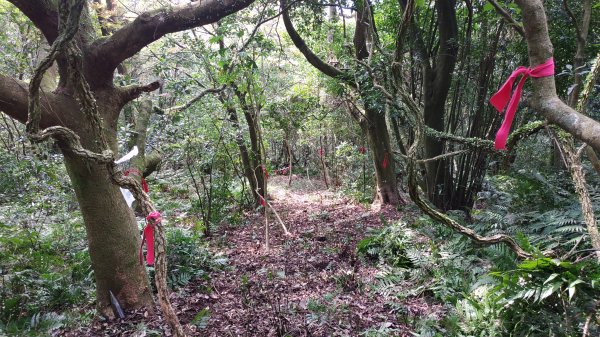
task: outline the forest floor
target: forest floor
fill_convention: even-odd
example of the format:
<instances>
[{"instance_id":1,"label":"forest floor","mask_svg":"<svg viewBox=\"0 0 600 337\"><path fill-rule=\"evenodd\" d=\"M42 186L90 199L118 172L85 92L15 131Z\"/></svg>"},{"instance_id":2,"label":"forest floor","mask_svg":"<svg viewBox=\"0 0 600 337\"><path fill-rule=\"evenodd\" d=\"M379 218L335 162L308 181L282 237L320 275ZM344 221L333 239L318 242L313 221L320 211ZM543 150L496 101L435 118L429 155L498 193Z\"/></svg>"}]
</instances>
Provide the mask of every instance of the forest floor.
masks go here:
<instances>
[{"instance_id":1,"label":"forest floor","mask_svg":"<svg viewBox=\"0 0 600 337\"><path fill-rule=\"evenodd\" d=\"M173 294L172 300L181 321L193 336L366 336L365 331L392 330L394 336L411 336L407 327L398 324L396 314L390 304L394 299L384 298L373 289L378 267L357 257L356 244L368 235L371 230L382 227L382 217L387 221L399 220L403 215L392 207L371 210L327 190L320 181L297 177L288 188L286 177L273 177L269 182L269 201L279 214L290 232L287 236L274 216L270 214L269 250L265 248L264 215L255 212L246 214L244 223L220 227L211 239L211 247L228 258L228 268L212 273L209 279L192 282L181 291ZM162 330L161 319L153 320L138 312L122 322L98 322L84 331L86 335L140 335L125 332L135 330L137 323L142 322L149 328ZM423 299L414 299L399 305L417 316L426 315L433 309Z\"/></svg>"}]
</instances>

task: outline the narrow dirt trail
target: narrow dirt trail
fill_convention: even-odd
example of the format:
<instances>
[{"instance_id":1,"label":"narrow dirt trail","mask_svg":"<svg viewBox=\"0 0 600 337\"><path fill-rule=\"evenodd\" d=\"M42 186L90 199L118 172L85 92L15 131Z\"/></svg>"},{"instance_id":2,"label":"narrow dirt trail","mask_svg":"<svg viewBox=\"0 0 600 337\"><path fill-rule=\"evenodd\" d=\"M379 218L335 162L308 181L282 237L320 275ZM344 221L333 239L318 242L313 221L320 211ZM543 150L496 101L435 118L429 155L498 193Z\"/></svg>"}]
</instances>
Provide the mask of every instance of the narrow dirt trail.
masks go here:
<instances>
[{"instance_id":1,"label":"narrow dirt trail","mask_svg":"<svg viewBox=\"0 0 600 337\"><path fill-rule=\"evenodd\" d=\"M187 323L193 318L191 314L207 308L210 318L206 327L196 330L195 335L210 336L357 336L367 328L377 328L383 323L397 321L381 297L370 289L377 271L373 266L362 263L356 256L356 243L365 237L370 229L381 227L380 214L388 220L399 219L401 215L392 207L377 211L371 211L347 200L341 199L324 188L319 182L297 177L289 189L286 177L274 177L269 182L270 202L279 213L292 235L286 237L274 217L270 215L270 250L266 251L264 245L264 216L256 214L249 214L245 225L220 229L214 238L213 246L220 242L221 247L214 247L225 252L232 270L212 273L209 286L212 290L210 295L197 296L188 303L190 316L182 318L183 323ZM391 328L402 328L392 324Z\"/></svg>"}]
</instances>

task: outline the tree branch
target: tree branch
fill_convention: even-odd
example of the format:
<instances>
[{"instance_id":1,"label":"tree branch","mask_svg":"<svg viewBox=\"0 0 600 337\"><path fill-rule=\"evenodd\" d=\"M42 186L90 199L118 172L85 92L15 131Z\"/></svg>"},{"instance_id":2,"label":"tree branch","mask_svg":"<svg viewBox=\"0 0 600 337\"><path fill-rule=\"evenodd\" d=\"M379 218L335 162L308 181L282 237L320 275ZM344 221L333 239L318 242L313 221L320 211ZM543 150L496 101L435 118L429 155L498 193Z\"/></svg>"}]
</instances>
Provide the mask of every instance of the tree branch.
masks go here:
<instances>
[{"instance_id":1,"label":"tree branch","mask_svg":"<svg viewBox=\"0 0 600 337\"><path fill-rule=\"evenodd\" d=\"M557 96L554 76L545 77L532 79L534 92L532 106L551 122L557 125L577 138L586 143L596 150L600 152L600 122L594 120L577 112L566 104ZM544 7L541 0L516 0L517 4L521 8L528 47L530 65L542 64L553 55L553 49L549 36L547 22Z\"/></svg>"},{"instance_id":2,"label":"tree branch","mask_svg":"<svg viewBox=\"0 0 600 337\"><path fill-rule=\"evenodd\" d=\"M159 114L163 114L173 112L175 112L188 109L190 107L200 100L205 96L209 94L215 94L225 90L225 85L221 86L223 87L217 88L211 88L204 90L197 95L186 103L165 109L161 109L157 107L154 107L154 111Z\"/></svg>"},{"instance_id":3,"label":"tree branch","mask_svg":"<svg viewBox=\"0 0 600 337\"><path fill-rule=\"evenodd\" d=\"M306 44L305 42L295 29L289 15L289 12L286 4L286 0L280 0L281 11L284 24L289 35L294 44L303 55L309 63L324 74L333 78L340 79L345 83L353 87L357 87L353 80L352 76L336 68L320 59Z\"/></svg>"},{"instance_id":4,"label":"tree branch","mask_svg":"<svg viewBox=\"0 0 600 337\"><path fill-rule=\"evenodd\" d=\"M0 74L0 110L8 115L24 124L27 120L27 113L28 97L27 84L24 82Z\"/></svg>"},{"instance_id":5,"label":"tree branch","mask_svg":"<svg viewBox=\"0 0 600 337\"><path fill-rule=\"evenodd\" d=\"M23 14L29 18L38 29L42 32L49 44L52 44L58 36L58 13L55 7L51 5L54 2L41 0L10 0L8 1L18 8Z\"/></svg>"},{"instance_id":6,"label":"tree branch","mask_svg":"<svg viewBox=\"0 0 600 337\"><path fill-rule=\"evenodd\" d=\"M169 108L163 110L164 113L173 112L184 110L188 109L191 106L208 94L213 93L218 93L224 90L226 87L224 84L222 87L218 88L210 88L203 91L186 103L185 104Z\"/></svg>"},{"instance_id":7,"label":"tree branch","mask_svg":"<svg viewBox=\"0 0 600 337\"><path fill-rule=\"evenodd\" d=\"M41 113L40 128L47 128L53 126L63 126L74 129L80 128L80 108L75 100L70 96L62 94L56 94L49 92L40 91L40 107ZM0 74L0 111L21 123L25 124L28 117L28 84L24 82Z\"/></svg>"},{"instance_id":8,"label":"tree branch","mask_svg":"<svg viewBox=\"0 0 600 337\"><path fill-rule=\"evenodd\" d=\"M139 97L144 93L151 92L158 89L160 87L160 83L157 80L146 85L134 85L126 86L119 88L120 92L121 104L123 105Z\"/></svg>"},{"instance_id":9,"label":"tree branch","mask_svg":"<svg viewBox=\"0 0 600 337\"><path fill-rule=\"evenodd\" d=\"M546 123L542 121L533 121L520 127L511 133L507 141L507 147L508 151L502 151L495 150L493 141L475 137L463 137L448 133L438 131L426 126L424 130L425 135L436 138L461 144L471 149L479 149L479 150L491 153L507 154L513 150L518 142L536 133L545 127Z\"/></svg>"},{"instance_id":10,"label":"tree branch","mask_svg":"<svg viewBox=\"0 0 600 337\"><path fill-rule=\"evenodd\" d=\"M226 16L245 8L256 0L204 0L179 6L165 7L158 10L143 13L130 23L115 32L108 38L97 40L88 51L88 56L91 61L103 68L101 72L106 78L101 78L99 82L109 83L112 78L112 73L121 62L134 55L147 45L170 33L181 31L215 22Z\"/></svg>"},{"instance_id":11,"label":"tree branch","mask_svg":"<svg viewBox=\"0 0 600 337\"><path fill-rule=\"evenodd\" d=\"M520 24L503 8L494 0L488 0L488 1L495 9L498 14L502 16L507 23L522 37L525 38L525 32L521 24Z\"/></svg>"}]
</instances>

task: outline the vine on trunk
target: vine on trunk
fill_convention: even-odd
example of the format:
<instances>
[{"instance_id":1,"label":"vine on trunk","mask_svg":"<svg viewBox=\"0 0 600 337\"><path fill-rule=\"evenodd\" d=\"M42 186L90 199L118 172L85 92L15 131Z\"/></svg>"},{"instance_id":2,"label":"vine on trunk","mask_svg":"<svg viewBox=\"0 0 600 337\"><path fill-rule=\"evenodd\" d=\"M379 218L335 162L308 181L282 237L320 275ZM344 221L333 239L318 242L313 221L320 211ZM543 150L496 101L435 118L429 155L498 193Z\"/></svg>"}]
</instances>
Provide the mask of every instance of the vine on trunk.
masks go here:
<instances>
[{"instance_id":1,"label":"vine on trunk","mask_svg":"<svg viewBox=\"0 0 600 337\"><path fill-rule=\"evenodd\" d=\"M487 245L502 243L512 250L518 257L524 259L531 258L533 255L526 251L510 236L503 234L498 234L488 237L480 235L473 230L460 224L435 208L426 201L420 194L417 179L417 153L423 141L425 124L423 120L422 113L418 106L410 96L407 91L401 89L399 92L402 102L411 116L414 124L414 142L409 148L406 155L407 161L408 185L410 197L421 210L432 218L448 226L457 232L480 244Z\"/></svg>"},{"instance_id":2,"label":"vine on trunk","mask_svg":"<svg viewBox=\"0 0 600 337\"><path fill-rule=\"evenodd\" d=\"M105 164L110 175L110 179L117 185L130 190L140 205L144 217L157 210L154 206L138 181L133 178L125 176L121 170L114 161L114 154L110 149L105 137L94 97L86 80L83 76L81 51L73 40L78 30L81 13L86 2L82 0L60 0L59 5L59 36L53 44L49 54L44 58L35 70L34 75L29 86L28 118L26 128L29 139L33 142L42 142L51 137L59 141L64 148L83 159L98 164ZM41 81L46 70L49 69L60 53L66 56L69 66L69 71L74 94L80 105L83 113L92 127L92 131L98 142L97 152L86 149L82 146L79 136L70 129L62 126L55 126L40 130L39 126L41 118L40 100L39 96ZM155 281L160 307L175 336L186 336L184 331L169 300L167 284L166 242L163 225L160 221L154 222L155 230L156 252Z\"/></svg>"}]
</instances>

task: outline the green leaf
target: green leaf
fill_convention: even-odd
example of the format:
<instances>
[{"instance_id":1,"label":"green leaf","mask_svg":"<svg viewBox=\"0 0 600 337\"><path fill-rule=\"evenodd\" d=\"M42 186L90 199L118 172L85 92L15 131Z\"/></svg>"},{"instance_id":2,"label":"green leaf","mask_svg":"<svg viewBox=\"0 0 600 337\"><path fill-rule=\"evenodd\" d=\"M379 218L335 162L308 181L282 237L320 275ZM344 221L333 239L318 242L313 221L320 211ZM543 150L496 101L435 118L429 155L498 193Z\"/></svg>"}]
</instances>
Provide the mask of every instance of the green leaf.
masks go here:
<instances>
[{"instance_id":1,"label":"green leaf","mask_svg":"<svg viewBox=\"0 0 600 337\"><path fill-rule=\"evenodd\" d=\"M554 284L548 285L544 288L540 294L539 299L536 301L540 302L544 300L546 298L550 296L557 291L561 287L562 283L560 282L555 282Z\"/></svg>"},{"instance_id":2,"label":"green leaf","mask_svg":"<svg viewBox=\"0 0 600 337\"><path fill-rule=\"evenodd\" d=\"M578 284L585 283L583 280L579 279L577 279L569 284L568 289L569 297L569 301L571 301L576 291L576 285Z\"/></svg>"},{"instance_id":3,"label":"green leaf","mask_svg":"<svg viewBox=\"0 0 600 337\"><path fill-rule=\"evenodd\" d=\"M560 275L556 273L554 273L548 277L549 278L545 280L543 284L547 284L548 283L554 279L558 276Z\"/></svg>"},{"instance_id":4,"label":"green leaf","mask_svg":"<svg viewBox=\"0 0 600 337\"><path fill-rule=\"evenodd\" d=\"M210 37L208 41L210 42L208 43L216 43L214 44L221 42L223 40L223 36L218 35Z\"/></svg>"},{"instance_id":5,"label":"green leaf","mask_svg":"<svg viewBox=\"0 0 600 337\"><path fill-rule=\"evenodd\" d=\"M210 313L208 307L205 307L198 313L190 323L193 325L195 325L201 329L205 329L208 324L208 322L210 318Z\"/></svg>"}]
</instances>

